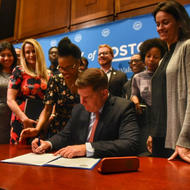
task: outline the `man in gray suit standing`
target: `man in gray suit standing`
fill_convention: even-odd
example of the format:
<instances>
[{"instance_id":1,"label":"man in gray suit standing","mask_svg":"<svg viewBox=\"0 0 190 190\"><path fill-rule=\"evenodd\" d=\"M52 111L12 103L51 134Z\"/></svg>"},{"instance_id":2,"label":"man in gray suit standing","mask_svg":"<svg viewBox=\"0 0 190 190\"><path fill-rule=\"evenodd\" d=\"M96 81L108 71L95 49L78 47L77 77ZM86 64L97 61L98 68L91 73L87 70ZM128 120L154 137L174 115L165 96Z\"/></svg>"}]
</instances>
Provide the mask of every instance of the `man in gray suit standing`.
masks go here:
<instances>
[{"instance_id":1,"label":"man in gray suit standing","mask_svg":"<svg viewBox=\"0 0 190 190\"><path fill-rule=\"evenodd\" d=\"M70 158L78 156L97 157L122 156L136 155L138 147L139 129L136 121L134 104L131 102L119 97L111 96L108 91L108 82L106 74L100 69L91 68L84 71L79 76L76 83L80 97L80 103L73 108L71 117L69 121L61 132L55 135L46 141L35 139L32 143L32 150L36 153L43 153L49 149L58 150L55 154L59 154L65 157Z\"/></svg>"}]
</instances>

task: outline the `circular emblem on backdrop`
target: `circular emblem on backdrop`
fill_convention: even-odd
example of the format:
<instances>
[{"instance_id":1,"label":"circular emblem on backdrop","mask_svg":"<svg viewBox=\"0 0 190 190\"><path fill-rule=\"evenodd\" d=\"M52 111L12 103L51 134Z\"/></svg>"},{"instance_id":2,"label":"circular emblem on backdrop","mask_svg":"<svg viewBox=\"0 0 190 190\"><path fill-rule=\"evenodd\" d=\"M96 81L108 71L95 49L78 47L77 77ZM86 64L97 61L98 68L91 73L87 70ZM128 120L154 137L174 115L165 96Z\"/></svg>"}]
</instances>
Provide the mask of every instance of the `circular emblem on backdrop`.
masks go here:
<instances>
[{"instance_id":1,"label":"circular emblem on backdrop","mask_svg":"<svg viewBox=\"0 0 190 190\"><path fill-rule=\"evenodd\" d=\"M135 30L140 30L142 27L142 22L140 21L136 21L135 23L134 21L133 28Z\"/></svg>"},{"instance_id":2,"label":"circular emblem on backdrop","mask_svg":"<svg viewBox=\"0 0 190 190\"><path fill-rule=\"evenodd\" d=\"M104 28L106 29L103 29L101 33L103 37L108 37L110 33L110 29L108 28Z\"/></svg>"},{"instance_id":3,"label":"circular emblem on backdrop","mask_svg":"<svg viewBox=\"0 0 190 190\"><path fill-rule=\"evenodd\" d=\"M76 34L74 38L74 39L76 42L80 42L82 39L82 35L80 34Z\"/></svg>"},{"instance_id":4,"label":"circular emblem on backdrop","mask_svg":"<svg viewBox=\"0 0 190 190\"><path fill-rule=\"evenodd\" d=\"M51 40L50 43L51 47L58 45L57 44L57 40Z\"/></svg>"}]
</instances>

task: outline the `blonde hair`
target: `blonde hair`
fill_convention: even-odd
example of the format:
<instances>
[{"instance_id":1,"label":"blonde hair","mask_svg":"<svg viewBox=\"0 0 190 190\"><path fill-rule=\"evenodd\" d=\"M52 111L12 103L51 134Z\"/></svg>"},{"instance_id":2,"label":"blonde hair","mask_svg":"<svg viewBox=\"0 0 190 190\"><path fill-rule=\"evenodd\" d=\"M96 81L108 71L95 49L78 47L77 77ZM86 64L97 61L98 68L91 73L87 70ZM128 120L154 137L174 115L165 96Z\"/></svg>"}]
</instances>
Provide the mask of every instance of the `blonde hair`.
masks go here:
<instances>
[{"instance_id":1,"label":"blonde hair","mask_svg":"<svg viewBox=\"0 0 190 190\"><path fill-rule=\"evenodd\" d=\"M26 39L23 43L21 49L21 64L25 72L29 75L33 77L37 77L37 76L43 79L47 82L48 80L48 74L45 59L44 54L42 48L38 42L34 39ZM25 57L24 46L28 43L32 45L33 45L35 51L36 57L36 64L35 71L31 68L29 64L27 64Z\"/></svg>"},{"instance_id":2,"label":"blonde hair","mask_svg":"<svg viewBox=\"0 0 190 190\"><path fill-rule=\"evenodd\" d=\"M100 46L99 44L99 48L103 48L104 47L108 48L113 58L114 56L113 50L109 45L105 44L101 44Z\"/></svg>"}]
</instances>

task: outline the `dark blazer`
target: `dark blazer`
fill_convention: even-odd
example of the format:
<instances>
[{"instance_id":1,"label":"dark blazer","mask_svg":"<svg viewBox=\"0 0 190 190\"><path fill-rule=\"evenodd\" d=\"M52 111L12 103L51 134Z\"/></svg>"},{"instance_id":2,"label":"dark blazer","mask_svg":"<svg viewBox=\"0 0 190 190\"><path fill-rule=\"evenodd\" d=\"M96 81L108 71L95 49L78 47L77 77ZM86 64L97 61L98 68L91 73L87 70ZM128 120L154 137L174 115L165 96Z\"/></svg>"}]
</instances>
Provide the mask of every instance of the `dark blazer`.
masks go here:
<instances>
[{"instance_id":1,"label":"dark blazer","mask_svg":"<svg viewBox=\"0 0 190 190\"><path fill-rule=\"evenodd\" d=\"M122 97L127 99L130 100L131 95L131 91L132 79L129 80L124 84L122 92Z\"/></svg>"},{"instance_id":2,"label":"dark blazer","mask_svg":"<svg viewBox=\"0 0 190 190\"><path fill-rule=\"evenodd\" d=\"M110 96L107 100L101 113L99 122L95 132L94 141L91 146L95 149L94 156L95 157L123 156L131 155L135 155L138 147L139 129L136 120L134 104L122 98ZM86 111L83 105L77 104L73 109L71 118L63 130L49 139L52 144L54 149L59 149L64 147L68 145L81 144L86 143L88 132L90 113Z\"/></svg>"},{"instance_id":3,"label":"dark blazer","mask_svg":"<svg viewBox=\"0 0 190 190\"><path fill-rule=\"evenodd\" d=\"M111 75L109 82L109 90L112 95L122 97L122 90L124 85L127 81L127 77L126 74L120 71L116 70L112 68Z\"/></svg>"}]
</instances>

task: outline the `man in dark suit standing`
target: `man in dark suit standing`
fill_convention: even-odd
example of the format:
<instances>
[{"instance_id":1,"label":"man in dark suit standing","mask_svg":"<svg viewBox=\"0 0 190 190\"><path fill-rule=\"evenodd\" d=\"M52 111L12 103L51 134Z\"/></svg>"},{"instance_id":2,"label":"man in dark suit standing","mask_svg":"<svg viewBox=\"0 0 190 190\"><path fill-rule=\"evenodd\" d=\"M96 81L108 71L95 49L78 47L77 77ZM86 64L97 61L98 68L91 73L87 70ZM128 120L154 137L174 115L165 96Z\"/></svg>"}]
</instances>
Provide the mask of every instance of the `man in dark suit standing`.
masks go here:
<instances>
[{"instance_id":1,"label":"man in dark suit standing","mask_svg":"<svg viewBox=\"0 0 190 190\"><path fill-rule=\"evenodd\" d=\"M102 70L105 72L108 78L109 84L109 91L112 95L122 97L122 90L124 85L127 81L127 77L126 74L120 71L116 70L112 67L112 60L114 56L112 48L108 45L106 44L102 44L104 45L100 45L98 51L98 61Z\"/></svg>"},{"instance_id":2,"label":"man in dark suit standing","mask_svg":"<svg viewBox=\"0 0 190 190\"><path fill-rule=\"evenodd\" d=\"M130 99L131 97L131 90L132 80L134 75L141 72L145 70L145 64L142 59L140 55L141 54L133 54L135 55L131 56L131 60L129 62L130 67L133 73L134 73L131 79L126 82L123 87L123 96L121 96L127 99Z\"/></svg>"},{"instance_id":3,"label":"man in dark suit standing","mask_svg":"<svg viewBox=\"0 0 190 190\"><path fill-rule=\"evenodd\" d=\"M54 75L59 73L59 71L57 67L58 65L58 48L55 46L54 46L50 48L48 52L49 58L50 64L51 62L49 69L52 73Z\"/></svg>"},{"instance_id":4,"label":"man in dark suit standing","mask_svg":"<svg viewBox=\"0 0 190 190\"><path fill-rule=\"evenodd\" d=\"M86 70L80 74L76 82L77 89L80 96L80 104L76 105L73 109L71 117L69 121L61 132L53 136L47 141L40 140L40 144L36 138L32 143L32 150L36 153L43 153L49 149L59 150L55 154L59 154L65 157L70 158L78 156L97 157L122 156L135 155L138 148L139 129L136 121L134 104L133 103L122 98L109 95L108 88L108 82L106 74L100 69L91 68Z\"/></svg>"}]
</instances>

